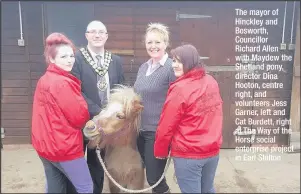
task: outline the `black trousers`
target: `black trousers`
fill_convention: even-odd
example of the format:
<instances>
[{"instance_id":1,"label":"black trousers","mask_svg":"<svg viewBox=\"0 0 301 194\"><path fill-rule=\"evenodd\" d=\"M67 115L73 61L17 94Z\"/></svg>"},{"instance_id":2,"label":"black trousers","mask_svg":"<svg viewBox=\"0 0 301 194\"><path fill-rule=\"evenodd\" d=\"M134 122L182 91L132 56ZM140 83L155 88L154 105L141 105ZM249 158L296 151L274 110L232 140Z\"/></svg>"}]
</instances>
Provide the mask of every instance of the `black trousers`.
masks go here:
<instances>
[{"instance_id":1,"label":"black trousers","mask_svg":"<svg viewBox=\"0 0 301 194\"><path fill-rule=\"evenodd\" d=\"M138 138L137 143L138 149L143 160L146 170L146 172L147 180L150 186L153 185L159 180L163 173L167 160L156 159L154 156L154 150L155 132L149 131L141 131ZM165 177L158 186L153 189L153 193L164 193L168 191L169 191L169 187L166 182L166 181Z\"/></svg>"},{"instance_id":2,"label":"black trousers","mask_svg":"<svg viewBox=\"0 0 301 194\"><path fill-rule=\"evenodd\" d=\"M104 181L104 171L97 156L96 150L87 148L87 161L89 169L93 182L93 193L96 194L102 193ZM67 187L67 193L77 193L72 183L68 180ZM86 149L88 143L88 139L87 141L84 137L84 151L85 153ZM104 152L101 152L101 155L103 159L104 157Z\"/></svg>"}]
</instances>

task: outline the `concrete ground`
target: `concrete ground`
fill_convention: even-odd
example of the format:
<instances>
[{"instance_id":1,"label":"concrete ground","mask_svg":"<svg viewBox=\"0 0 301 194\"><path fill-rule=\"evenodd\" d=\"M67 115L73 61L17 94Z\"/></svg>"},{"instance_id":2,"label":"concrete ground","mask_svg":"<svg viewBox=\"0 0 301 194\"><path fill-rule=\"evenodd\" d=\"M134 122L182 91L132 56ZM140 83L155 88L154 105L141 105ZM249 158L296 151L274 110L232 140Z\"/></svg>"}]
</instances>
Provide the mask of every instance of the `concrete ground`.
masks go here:
<instances>
[{"instance_id":1,"label":"concrete ground","mask_svg":"<svg viewBox=\"0 0 301 194\"><path fill-rule=\"evenodd\" d=\"M215 186L218 193L240 193L244 192L253 193L300 193L300 153L287 153L279 155L280 156L279 161L237 161L235 150L222 150L220 156L220 160L216 175ZM42 165L35 152L30 145L12 146L4 146L1 157L1 177L1 193L7 193L11 192L18 193L24 193L28 192L35 193L39 193L44 192L44 187L45 179ZM174 176L173 164L171 164L167 174L167 181L171 188L172 193L180 193L179 188L174 179L173 174ZM105 184L104 192L108 193L107 180Z\"/></svg>"}]
</instances>

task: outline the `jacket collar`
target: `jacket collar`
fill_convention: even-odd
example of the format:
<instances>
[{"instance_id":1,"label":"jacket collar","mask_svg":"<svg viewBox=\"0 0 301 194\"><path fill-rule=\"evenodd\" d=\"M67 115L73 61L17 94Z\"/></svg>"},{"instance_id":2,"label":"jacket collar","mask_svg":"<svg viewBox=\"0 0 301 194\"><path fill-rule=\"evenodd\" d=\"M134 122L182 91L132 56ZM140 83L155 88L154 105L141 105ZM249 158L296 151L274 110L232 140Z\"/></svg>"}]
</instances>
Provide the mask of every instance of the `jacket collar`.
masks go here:
<instances>
[{"instance_id":1,"label":"jacket collar","mask_svg":"<svg viewBox=\"0 0 301 194\"><path fill-rule=\"evenodd\" d=\"M175 80L174 83L177 83L182 81L185 80L189 79L190 80L198 80L205 76L206 73L204 68L195 68L191 70Z\"/></svg>"},{"instance_id":2,"label":"jacket collar","mask_svg":"<svg viewBox=\"0 0 301 194\"><path fill-rule=\"evenodd\" d=\"M79 83L80 83L80 80L75 77L75 76L70 73L72 72L67 71L52 63L50 63L47 68L47 71L50 72L60 75L67 77Z\"/></svg>"}]
</instances>

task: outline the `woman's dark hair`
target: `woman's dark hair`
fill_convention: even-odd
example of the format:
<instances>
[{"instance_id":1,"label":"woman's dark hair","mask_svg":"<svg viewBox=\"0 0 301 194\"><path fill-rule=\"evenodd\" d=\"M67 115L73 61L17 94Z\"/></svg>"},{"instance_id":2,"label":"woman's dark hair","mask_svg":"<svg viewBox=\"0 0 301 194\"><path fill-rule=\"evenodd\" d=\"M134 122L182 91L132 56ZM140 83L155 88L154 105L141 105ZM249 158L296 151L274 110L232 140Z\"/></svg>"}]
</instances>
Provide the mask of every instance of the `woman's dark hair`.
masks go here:
<instances>
[{"instance_id":1,"label":"woman's dark hair","mask_svg":"<svg viewBox=\"0 0 301 194\"><path fill-rule=\"evenodd\" d=\"M178 47L170 51L173 58L177 59L179 61L183 64L183 68L185 74L186 73L195 68L200 68L204 67L203 61L200 58L199 54L197 50L194 46L190 44L186 44Z\"/></svg>"}]
</instances>

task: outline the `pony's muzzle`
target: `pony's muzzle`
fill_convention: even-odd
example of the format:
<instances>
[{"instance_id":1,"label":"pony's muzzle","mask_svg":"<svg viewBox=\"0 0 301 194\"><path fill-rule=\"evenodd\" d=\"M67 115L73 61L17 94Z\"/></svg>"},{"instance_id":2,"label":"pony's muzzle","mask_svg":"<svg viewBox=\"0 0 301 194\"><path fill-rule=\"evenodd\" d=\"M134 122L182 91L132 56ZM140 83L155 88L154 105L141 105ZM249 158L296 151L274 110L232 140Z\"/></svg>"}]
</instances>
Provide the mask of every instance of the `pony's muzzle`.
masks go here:
<instances>
[{"instance_id":1,"label":"pony's muzzle","mask_svg":"<svg viewBox=\"0 0 301 194\"><path fill-rule=\"evenodd\" d=\"M85 128L84 126L84 130L83 131L85 136L90 139L98 135L99 135L99 133L97 129L96 124L91 120L87 122Z\"/></svg>"}]
</instances>

